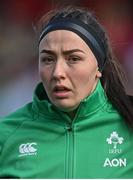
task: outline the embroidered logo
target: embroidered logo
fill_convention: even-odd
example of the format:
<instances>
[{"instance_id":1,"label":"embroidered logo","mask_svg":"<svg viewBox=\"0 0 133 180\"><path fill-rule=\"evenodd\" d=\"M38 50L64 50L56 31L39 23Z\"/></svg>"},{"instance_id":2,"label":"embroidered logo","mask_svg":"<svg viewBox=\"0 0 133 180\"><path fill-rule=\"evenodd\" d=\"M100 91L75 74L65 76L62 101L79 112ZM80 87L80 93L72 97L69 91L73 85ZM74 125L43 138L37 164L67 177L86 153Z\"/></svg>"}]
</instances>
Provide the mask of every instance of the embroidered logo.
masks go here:
<instances>
[{"instance_id":1,"label":"embroidered logo","mask_svg":"<svg viewBox=\"0 0 133 180\"><path fill-rule=\"evenodd\" d=\"M110 147L108 153L109 153L107 158L106 158L104 162L103 167L126 167L127 165L127 158L118 158L122 152L122 151L121 147L117 146L123 143L124 139L124 138L119 136L117 132L113 131L110 135L111 136L107 138L106 141L108 144L113 145L111 148ZM112 160L112 156L110 156L110 154L113 154L113 158ZM116 155L119 154L119 156Z\"/></svg>"},{"instance_id":2,"label":"embroidered logo","mask_svg":"<svg viewBox=\"0 0 133 180\"><path fill-rule=\"evenodd\" d=\"M113 131L115 132L112 132L109 138L107 138L106 142L107 140L108 144L113 144L113 148L116 149L118 144L122 144L124 140L124 138L123 137L119 137L117 132Z\"/></svg>"},{"instance_id":3,"label":"embroidered logo","mask_svg":"<svg viewBox=\"0 0 133 180\"><path fill-rule=\"evenodd\" d=\"M124 159L120 158L116 158L112 159L106 158L105 162L104 163L103 167L126 167L127 165L127 160L125 157Z\"/></svg>"},{"instance_id":4,"label":"embroidered logo","mask_svg":"<svg viewBox=\"0 0 133 180\"><path fill-rule=\"evenodd\" d=\"M19 147L19 154L20 152L19 157L29 155L36 155L37 153L37 148L36 150L37 143L36 142L32 142L32 143L21 144Z\"/></svg>"}]
</instances>

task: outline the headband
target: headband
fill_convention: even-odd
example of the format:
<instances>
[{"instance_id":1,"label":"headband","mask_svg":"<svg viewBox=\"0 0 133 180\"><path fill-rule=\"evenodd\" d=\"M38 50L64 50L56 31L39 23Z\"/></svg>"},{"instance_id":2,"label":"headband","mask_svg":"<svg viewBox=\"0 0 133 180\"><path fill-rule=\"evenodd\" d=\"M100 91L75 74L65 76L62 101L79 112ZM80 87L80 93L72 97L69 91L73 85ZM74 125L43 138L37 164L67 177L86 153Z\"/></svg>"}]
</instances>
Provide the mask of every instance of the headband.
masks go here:
<instances>
[{"instance_id":1,"label":"headband","mask_svg":"<svg viewBox=\"0 0 133 180\"><path fill-rule=\"evenodd\" d=\"M103 43L99 37L97 35L96 31L90 26L77 19L60 18L55 20L50 21L50 23L43 29L39 39L39 45L41 41L46 34L52 31L59 30L68 30L73 32L80 36L86 43L92 51L97 60L100 72L101 71L102 71L104 67L106 58L105 48Z\"/></svg>"}]
</instances>

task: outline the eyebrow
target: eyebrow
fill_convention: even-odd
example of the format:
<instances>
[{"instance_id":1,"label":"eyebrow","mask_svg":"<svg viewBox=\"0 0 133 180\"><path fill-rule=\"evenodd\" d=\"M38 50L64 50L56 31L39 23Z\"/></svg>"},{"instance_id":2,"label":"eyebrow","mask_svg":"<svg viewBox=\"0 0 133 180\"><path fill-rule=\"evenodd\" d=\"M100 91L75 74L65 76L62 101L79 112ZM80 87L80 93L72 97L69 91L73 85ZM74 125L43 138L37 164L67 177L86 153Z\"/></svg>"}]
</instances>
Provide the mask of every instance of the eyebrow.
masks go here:
<instances>
[{"instance_id":1,"label":"eyebrow","mask_svg":"<svg viewBox=\"0 0 133 180\"><path fill-rule=\"evenodd\" d=\"M73 49L69 50L63 51L63 54L66 55L76 52L81 52L85 54L85 52L79 49ZM54 55L55 53L53 52L55 51L45 49L41 50L40 54L45 53Z\"/></svg>"}]
</instances>

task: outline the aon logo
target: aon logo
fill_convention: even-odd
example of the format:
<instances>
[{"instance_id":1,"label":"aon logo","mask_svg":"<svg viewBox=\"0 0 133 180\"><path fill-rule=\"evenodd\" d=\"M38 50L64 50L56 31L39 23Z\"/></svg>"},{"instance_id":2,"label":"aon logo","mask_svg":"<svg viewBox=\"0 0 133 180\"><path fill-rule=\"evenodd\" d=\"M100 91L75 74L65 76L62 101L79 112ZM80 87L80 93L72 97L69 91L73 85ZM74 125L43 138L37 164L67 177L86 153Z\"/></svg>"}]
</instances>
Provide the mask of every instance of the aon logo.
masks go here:
<instances>
[{"instance_id":1,"label":"aon logo","mask_svg":"<svg viewBox=\"0 0 133 180\"><path fill-rule=\"evenodd\" d=\"M127 163L126 158L122 159L121 158L117 159L113 159L111 160L108 158L106 158L106 159L103 166L106 167L124 167L122 166L126 167Z\"/></svg>"}]
</instances>

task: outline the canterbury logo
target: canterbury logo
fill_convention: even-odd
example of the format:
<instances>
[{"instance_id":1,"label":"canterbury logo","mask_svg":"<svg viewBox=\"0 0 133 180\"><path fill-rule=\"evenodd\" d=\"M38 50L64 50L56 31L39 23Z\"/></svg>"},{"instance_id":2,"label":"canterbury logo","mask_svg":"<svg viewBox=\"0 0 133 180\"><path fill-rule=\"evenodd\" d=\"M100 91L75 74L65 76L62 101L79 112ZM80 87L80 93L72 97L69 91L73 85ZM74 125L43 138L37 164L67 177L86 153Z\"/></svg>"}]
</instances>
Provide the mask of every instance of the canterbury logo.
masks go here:
<instances>
[{"instance_id":1,"label":"canterbury logo","mask_svg":"<svg viewBox=\"0 0 133 180\"><path fill-rule=\"evenodd\" d=\"M19 147L19 154L20 152L19 157L21 156L30 155L36 155L37 153L37 148L36 150L37 143L33 142L31 143L21 144Z\"/></svg>"}]
</instances>

